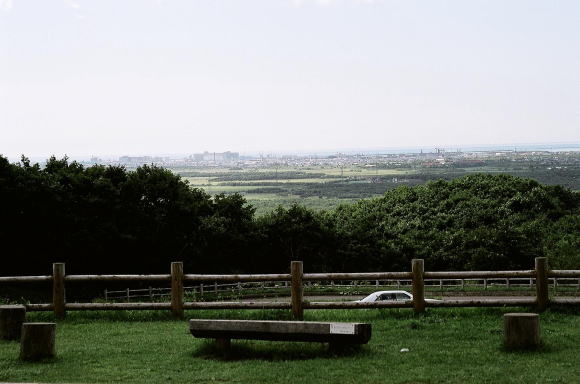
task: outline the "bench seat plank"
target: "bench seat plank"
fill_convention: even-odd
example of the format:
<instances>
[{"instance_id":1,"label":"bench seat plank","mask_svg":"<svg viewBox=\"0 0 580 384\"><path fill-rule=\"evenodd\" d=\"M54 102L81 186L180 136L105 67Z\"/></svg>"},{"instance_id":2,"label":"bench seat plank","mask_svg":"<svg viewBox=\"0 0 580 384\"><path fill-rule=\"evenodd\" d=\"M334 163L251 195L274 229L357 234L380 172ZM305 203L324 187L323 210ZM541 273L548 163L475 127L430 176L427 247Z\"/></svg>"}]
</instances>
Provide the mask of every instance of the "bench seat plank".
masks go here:
<instances>
[{"instance_id":1,"label":"bench seat plank","mask_svg":"<svg viewBox=\"0 0 580 384\"><path fill-rule=\"evenodd\" d=\"M230 339L247 339L281 341L301 341L324 342L346 344L366 344L371 338L371 324L363 323L342 323L320 322L288 321L235 320L203 320L191 319L190 324L190 331L194 337L201 338Z\"/></svg>"}]
</instances>

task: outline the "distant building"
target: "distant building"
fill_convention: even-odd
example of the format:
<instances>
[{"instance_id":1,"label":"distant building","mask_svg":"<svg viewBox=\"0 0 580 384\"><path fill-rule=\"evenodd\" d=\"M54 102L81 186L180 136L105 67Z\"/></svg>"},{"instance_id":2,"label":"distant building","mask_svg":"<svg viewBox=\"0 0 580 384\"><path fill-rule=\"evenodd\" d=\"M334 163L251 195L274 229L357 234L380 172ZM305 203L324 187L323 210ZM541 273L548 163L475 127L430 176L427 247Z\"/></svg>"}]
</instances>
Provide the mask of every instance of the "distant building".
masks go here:
<instances>
[{"instance_id":1,"label":"distant building","mask_svg":"<svg viewBox=\"0 0 580 384\"><path fill-rule=\"evenodd\" d=\"M119 157L119 163L124 164L140 164L159 163L164 161L164 158L160 157L144 156L132 157L134 156L123 156Z\"/></svg>"},{"instance_id":2,"label":"distant building","mask_svg":"<svg viewBox=\"0 0 580 384\"><path fill-rule=\"evenodd\" d=\"M195 162L203 162L224 163L228 163L235 162L239 161L239 153L235 152L231 152L229 151L221 153L213 152L209 152L205 151L207 152L192 155Z\"/></svg>"}]
</instances>

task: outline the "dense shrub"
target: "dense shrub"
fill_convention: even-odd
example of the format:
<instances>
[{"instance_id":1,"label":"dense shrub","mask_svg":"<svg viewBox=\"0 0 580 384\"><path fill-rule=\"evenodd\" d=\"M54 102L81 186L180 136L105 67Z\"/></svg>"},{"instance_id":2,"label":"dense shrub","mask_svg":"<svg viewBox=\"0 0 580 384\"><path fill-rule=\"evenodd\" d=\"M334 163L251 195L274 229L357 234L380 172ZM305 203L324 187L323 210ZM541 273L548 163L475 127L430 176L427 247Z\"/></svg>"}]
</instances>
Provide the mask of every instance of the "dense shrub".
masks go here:
<instances>
[{"instance_id":1,"label":"dense shrub","mask_svg":"<svg viewBox=\"0 0 580 384\"><path fill-rule=\"evenodd\" d=\"M555 255L554 246L564 254L558 254L556 262L561 263L578 257L573 248L578 241L579 194L557 186L546 186L532 180L505 175L485 175L481 174L462 177L449 182L437 181L414 187L402 187L388 191L382 197L342 206L327 215L343 245L339 249L339 257L346 260L356 260L355 265L385 269L407 267L410 258L424 258L429 269L497 269L528 268L533 265L533 257Z\"/></svg>"},{"instance_id":2,"label":"dense shrub","mask_svg":"<svg viewBox=\"0 0 580 384\"><path fill-rule=\"evenodd\" d=\"M94 166L87 168L66 159L50 158L43 169L24 158L19 164L12 164L0 156L0 242L3 246L5 266L1 274L47 274L53 261L67 262L67 273L85 272L96 273L112 272L121 273L135 273L151 271L168 271L170 261L183 260L191 267L199 267L199 259L211 252L213 260L219 260L234 253L245 233L251 231L253 211L239 195L217 196L213 198L202 190L193 188L168 170L153 166L143 166L131 172L117 166Z\"/></svg>"}]
</instances>

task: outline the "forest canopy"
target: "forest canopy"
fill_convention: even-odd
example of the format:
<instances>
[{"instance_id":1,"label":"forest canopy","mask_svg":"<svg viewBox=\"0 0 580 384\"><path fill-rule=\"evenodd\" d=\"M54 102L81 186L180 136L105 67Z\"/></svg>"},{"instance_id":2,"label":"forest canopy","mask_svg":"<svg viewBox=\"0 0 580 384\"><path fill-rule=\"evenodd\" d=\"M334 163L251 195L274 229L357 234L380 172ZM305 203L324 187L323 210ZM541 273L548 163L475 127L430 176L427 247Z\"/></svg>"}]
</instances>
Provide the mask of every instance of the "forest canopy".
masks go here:
<instances>
[{"instance_id":1,"label":"forest canopy","mask_svg":"<svg viewBox=\"0 0 580 384\"><path fill-rule=\"evenodd\" d=\"M67 159L50 158L43 167L24 158L18 163L11 163L0 155L0 242L3 246L3 275L48 274L51 262L67 262L67 273L131 273L168 272L170 261L183 261L188 273L273 272L287 271L290 260L303 260L307 271L336 272L408 270L411 258L424 258L428 270L530 269L536 256L548 256L552 268L580 268L580 194L560 186L547 186L532 180L505 175L474 174L448 181L440 180L413 187L402 186L388 191L381 197L363 200L326 211L313 211L299 205L277 209L262 216L256 216L254 208L239 194L211 196L201 189L193 187L169 170L154 166L142 166L131 172L121 166L85 166Z\"/></svg>"}]
</instances>

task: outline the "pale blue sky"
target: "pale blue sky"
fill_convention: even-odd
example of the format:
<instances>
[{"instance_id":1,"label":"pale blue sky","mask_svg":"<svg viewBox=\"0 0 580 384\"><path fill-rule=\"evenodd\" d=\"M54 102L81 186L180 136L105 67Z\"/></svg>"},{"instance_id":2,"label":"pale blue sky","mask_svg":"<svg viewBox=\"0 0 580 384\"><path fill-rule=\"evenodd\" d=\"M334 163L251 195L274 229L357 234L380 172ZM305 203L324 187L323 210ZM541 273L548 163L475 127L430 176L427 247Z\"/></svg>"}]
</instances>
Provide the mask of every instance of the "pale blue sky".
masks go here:
<instances>
[{"instance_id":1,"label":"pale blue sky","mask_svg":"<svg viewBox=\"0 0 580 384\"><path fill-rule=\"evenodd\" d=\"M550 142L580 142L580 1L488 0L143 0L0 0L0 153L11 156L88 155L187 153L202 151L257 151L328 150L350 148L421 147Z\"/></svg>"}]
</instances>

